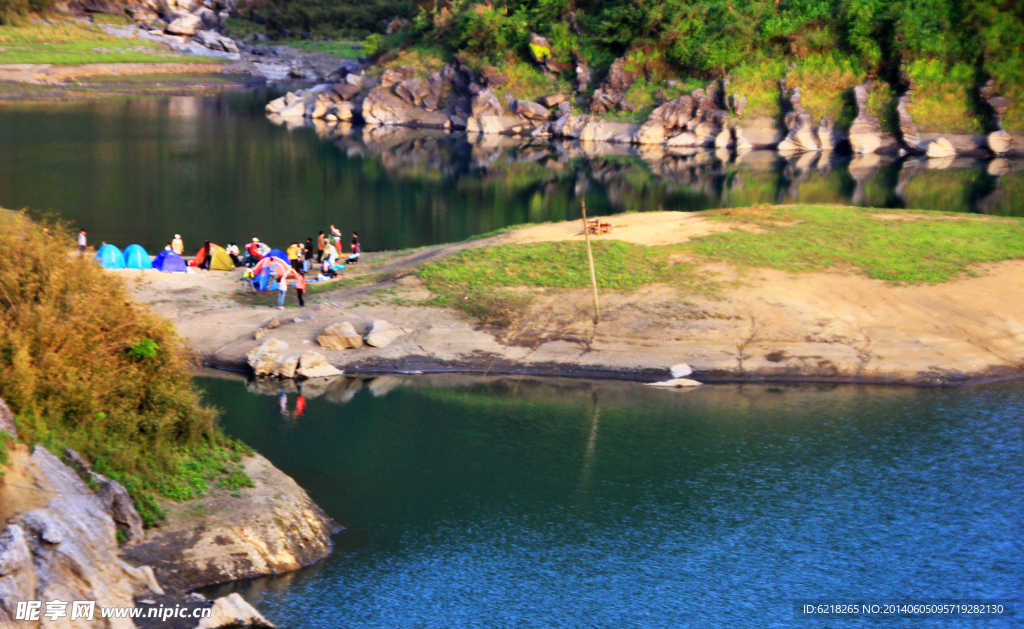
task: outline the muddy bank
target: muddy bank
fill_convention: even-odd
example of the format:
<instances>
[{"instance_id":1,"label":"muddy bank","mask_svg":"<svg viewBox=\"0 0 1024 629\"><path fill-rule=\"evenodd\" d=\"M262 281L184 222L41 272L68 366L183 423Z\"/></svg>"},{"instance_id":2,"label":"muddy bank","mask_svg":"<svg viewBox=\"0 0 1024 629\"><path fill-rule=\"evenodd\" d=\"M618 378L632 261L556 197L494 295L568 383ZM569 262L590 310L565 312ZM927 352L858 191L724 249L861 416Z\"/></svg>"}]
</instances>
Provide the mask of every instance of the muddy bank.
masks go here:
<instances>
[{"instance_id":1,"label":"muddy bank","mask_svg":"<svg viewBox=\"0 0 1024 629\"><path fill-rule=\"evenodd\" d=\"M470 246L580 239L578 223L559 223L524 228L490 238L393 255L370 256L353 272L374 277L365 283L310 295L307 308L273 309L275 295L240 296L240 273L161 274L153 272L121 271L137 298L170 318L207 365L248 371L247 353L270 337L285 343L279 358L296 358L313 349L346 373L457 371L661 380L675 363L691 364L699 380L816 380L940 385L966 383L1024 375L1024 314L1016 305L1024 302L1024 260L1008 261L976 268L975 276L935 285L897 286L848 272L792 273L703 262L697 271L720 286L713 294L684 294L668 285L652 284L631 292L601 291L602 315L599 325L592 323L592 298L588 290L537 292L534 302L510 329L489 328L455 310L424 305L431 295L416 276L417 268ZM613 216L614 238L646 244L665 241L679 242L723 227L695 214L663 212ZM330 325L349 322L357 335L364 335L381 319L403 330L387 347L334 350L323 347L318 339Z\"/></svg>"}]
</instances>

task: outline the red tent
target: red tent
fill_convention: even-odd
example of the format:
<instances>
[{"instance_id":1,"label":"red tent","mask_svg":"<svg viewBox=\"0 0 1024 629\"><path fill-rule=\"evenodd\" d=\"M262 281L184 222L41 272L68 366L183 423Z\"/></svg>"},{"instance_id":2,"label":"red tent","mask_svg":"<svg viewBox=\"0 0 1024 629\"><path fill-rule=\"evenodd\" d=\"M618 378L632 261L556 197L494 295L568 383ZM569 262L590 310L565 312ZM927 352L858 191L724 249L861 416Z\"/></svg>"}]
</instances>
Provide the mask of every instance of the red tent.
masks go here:
<instances>
[{"instance_id":1,"label":"red tent","mask_svg":"<svg viewBox=\"0 0 1024 629\"><path fill-rule=\"evenodd\" d=\"M202 265L205 259L205 245L199 249L194 258L189 264L190 266L194 267L198 267ZM220 246L212 243L211 242L210 247L211 252L218 248Z\"/></svg>"}]
</instances>

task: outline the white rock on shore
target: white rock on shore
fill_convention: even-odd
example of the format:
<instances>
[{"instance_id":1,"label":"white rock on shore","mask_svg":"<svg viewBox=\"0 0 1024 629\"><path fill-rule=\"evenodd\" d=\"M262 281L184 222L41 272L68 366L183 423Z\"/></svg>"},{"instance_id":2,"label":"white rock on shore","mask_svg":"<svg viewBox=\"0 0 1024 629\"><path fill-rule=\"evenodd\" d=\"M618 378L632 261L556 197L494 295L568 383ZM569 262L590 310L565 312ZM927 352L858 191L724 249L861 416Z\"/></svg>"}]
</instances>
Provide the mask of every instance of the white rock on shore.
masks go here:
<instances>
[{"instance_id":1,"label":"white rock on shore","mask_svg":"<svg viewBox=\"0 0 1024 629\"><path fill-rule=\"evenodd\" d=\"M404 333L402 330L392 325L386 321L378 319L373 321L372 327L365 338L366 344L376 348L384 348Z\"/></svg>"},{"instance_id":2,"label":"white rock on shore","mask_svg":"<svg viewBox=\"0 0 1024 629\"><path fill-rule=\"evenodd\" d=\"M942 159L956 156L956 151L950 141L944 137L941 137L929 143L926 150L926 154L929 159Z\"/></svg>"},{"instance_id":3,"label":"white rock on shore","mask_svg":"<svg viewBox=\"0 0 1024 629\"><path fill-rule=\"evenodd\" d=\"M330 364L324 356L315 352L310 351L303 354L298 361L298 366L295 372L296 377L311 378L327 377L341 375L343 372Z\"/></svg>"},{"instance_id":4,"label":"white rock on shore","mask_svg":"<svg viewBox=\"0 0 1024 629\"><path fill-rule=\"evenodd\" d=\"M363 338L357 333L354 327L351 323L347 321L331 325L324 329L317 338L318 344L325 349L337 351L348 349L357 349L362 347L364 342Z\"/></svg>"},{"instance_id":5,"label":"white rock on shore","mask_svg":"<svg viewBox=\"0 0 1024 629\"><path fill-rule=\"evenodd\" d=\"M232 593L227 596L216 599L209 617L201 619L196 629L225 629L229 627L259 627L274 628L273 624L269 621L237 593Z\"/></svg>"}]
</instances>

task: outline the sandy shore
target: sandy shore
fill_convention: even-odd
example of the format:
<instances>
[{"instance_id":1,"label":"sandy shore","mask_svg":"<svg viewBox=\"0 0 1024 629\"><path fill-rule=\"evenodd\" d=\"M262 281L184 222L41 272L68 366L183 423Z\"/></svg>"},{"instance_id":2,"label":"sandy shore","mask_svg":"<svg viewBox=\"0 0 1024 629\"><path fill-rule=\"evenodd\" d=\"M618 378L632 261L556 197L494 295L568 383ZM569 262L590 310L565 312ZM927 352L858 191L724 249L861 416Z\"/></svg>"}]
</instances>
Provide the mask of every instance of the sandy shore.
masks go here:
<instances>
[{"instance_id":1,"label":"sandy shore","mask_svg":"<svg viewBox=\"0 0 1024 629\"><path fill-rule=\"evenodd\" d=\"M674 287L653 284L632 292L602 291L602 321L594 327L589 290L540 293L527 314L509 330L489 329L456 311L417 305L431 296L413 272L420 266L463 249L490 244L582 239L578 221L527 227L487 239L396 254L369 254L352 275L376 276L373 282L311 295L306 308L273 309L276 295L241 296L240 273L204 272L188 275L119 270L137 299L171 318L206 365L247 370L245 354L256 345L255 330L276 318L280 325L266 334L289 343L285 356L315 349L348 373L466 370L475 372L663 379L670 365L687 362L703 380L816 380L938 384L962 383L1024 376L1024 260L1007 261L975 268L976 276L936 285L895 286L854 273L792 273L768 269L743 269L724 264L703 264L699 270L723 287L712 295L680 295ZM655 212L612 217L613 233L601 236L649 245L677 243L733 226L690 213ZM363 331L377 318L411 330L384 349L324 351L315 339L327 325L347 320Z\"/></svg>"}]
</instances>

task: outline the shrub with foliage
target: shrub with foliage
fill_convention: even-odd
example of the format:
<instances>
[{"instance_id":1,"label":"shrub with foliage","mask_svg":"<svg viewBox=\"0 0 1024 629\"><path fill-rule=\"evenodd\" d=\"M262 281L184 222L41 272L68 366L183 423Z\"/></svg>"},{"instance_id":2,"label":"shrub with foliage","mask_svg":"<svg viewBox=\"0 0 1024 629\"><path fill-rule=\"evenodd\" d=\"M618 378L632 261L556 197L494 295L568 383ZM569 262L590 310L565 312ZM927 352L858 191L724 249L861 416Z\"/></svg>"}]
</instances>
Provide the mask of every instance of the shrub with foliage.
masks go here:
<instances>
[{"instance_id":1,"label":"shrub with foliage","mask_svg":"<svg viewBox=\"0 0 1024 629\"><path fill-rule=\"evenodd\" d=\"M90 459L98 471L122 482L132 495L145 521L151 525L161 514L156 501L157 494L181 501L203 493L218 476L231 473L246 448L224 436L215 425L216 411L204 406L190 376L190 358L170 324L133 302L119 279L105 273L88 256L66 255L74 246L70 235L58 226L48 233L22 215L0 209L0 339L0 395L16 415L23 442L42 444L59 455L67 445Z\"/></svg>"}]
</instances>

